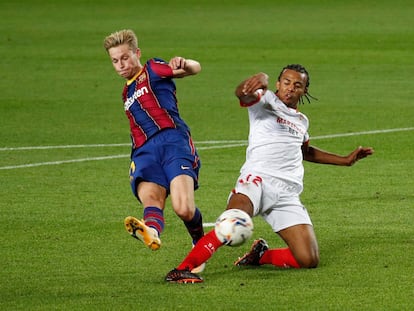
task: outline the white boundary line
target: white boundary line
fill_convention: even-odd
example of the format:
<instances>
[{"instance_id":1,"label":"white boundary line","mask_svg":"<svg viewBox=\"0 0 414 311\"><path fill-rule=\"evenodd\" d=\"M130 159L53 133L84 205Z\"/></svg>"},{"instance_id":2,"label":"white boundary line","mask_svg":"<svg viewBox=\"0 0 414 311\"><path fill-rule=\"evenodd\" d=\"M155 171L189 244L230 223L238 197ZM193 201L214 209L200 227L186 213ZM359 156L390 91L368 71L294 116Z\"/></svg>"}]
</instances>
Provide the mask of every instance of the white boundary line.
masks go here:
<instances>
[{"instance_id":1,"label":"white boundary line","mask_svg":"<svg viewBox=\"0 0 414 311\"><path fill-rule=\"evenodd\" d=\"M351 133L334 134L328 135L319 136L315 137L311 137L311 140L319 139L332 138L341 137L354 136L365 135L378 134L396 132L406 131L410 131L414 130L414 127L407 127L409 128L404 128L386 129L382 130L366 131Z\"/></svg>"},{"instance_id":2,"label":"white boundary line","mask_svg":"<svg viewBox=\"0 0 414 311\"><path fill-rule=\"evenodd\" d=\"M0 151L5 151L24 150L37 150L58 149L63 149L82 148L86 148L107 147L111 147L126 146L130 146L130 144L92 144L88 145L65 145L45 146L37 146L17 147L6 147L0 148Z\"/></svg>"},{"instance_id":3,"label":"white boundary line","mask_svg":"<svg viewBox=\"0 0 414 311\"><path fill-rule=\"evenodd\" d=\"M93 157L89 158L79 159L66 160L49 162L44 162L28 164L13 166L8 166L0 167L0 170L13 169L21 168L36 167L40 166L57 165L69 163L83 162L88 161L95 161L111 159L122 158L128 157L130 155L112 155L114 156Z\"/></svg>"},{"instance_id":4,"label":"white boundary line","mask_svg":"<svg viewBox=\"0 0 414 311\"><path fill-rule=\"evenodd\" d=\"M128 154L122 155L117 155L86 158L67 160L48 162L44 162L11 166L6 166L0 167L0 170L7 170L23 168L53 165L91 161L109 160L110 159L125 158L131 156ZM31 150L61 149L78 148L86 148L107 147L130 146L130 144L94 144L90 145L72 145L50 146L14 147L6 147L0 148L0 151ZM414 127L409 127L407 128L400 128L379 130L350 133L342 133L311 137L311 140L327 139L332 138L353 136L379 134L395 132L408 131L414 130ZM202 141L196 142L196 145L209 144L213 146L197 146L197 150L205 150L238 147L247 145L247 141L241 140L237 140L219 141L213 140L211 141Z\"/></svg>"}]
</instances>

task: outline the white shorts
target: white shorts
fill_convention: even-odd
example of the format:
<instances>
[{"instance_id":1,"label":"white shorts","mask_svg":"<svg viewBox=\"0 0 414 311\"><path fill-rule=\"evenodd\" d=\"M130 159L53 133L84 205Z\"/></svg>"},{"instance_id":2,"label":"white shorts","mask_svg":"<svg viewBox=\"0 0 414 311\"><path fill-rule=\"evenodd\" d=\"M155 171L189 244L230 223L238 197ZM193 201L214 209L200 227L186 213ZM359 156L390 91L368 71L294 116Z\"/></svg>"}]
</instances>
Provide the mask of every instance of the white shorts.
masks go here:
<instances>
[{"instance_id":1,"label":"white shorts","mask_svg":"<svg viewBox=\"0 0 414 311\"><path fill-rule=\"evenodd\" d=\"M239 177L235 187L232 193L241 193L249 197L254 206L254 216L261 215L266 222L271 226L274 232L278 232L283 229L296 225L303 224L307 224L312 225L310 217L306 209L300 200L299 196L301 191L301 187L286 182L276 178L265 175L250 174L242 173Z\"/></svg>"}]
</instances>

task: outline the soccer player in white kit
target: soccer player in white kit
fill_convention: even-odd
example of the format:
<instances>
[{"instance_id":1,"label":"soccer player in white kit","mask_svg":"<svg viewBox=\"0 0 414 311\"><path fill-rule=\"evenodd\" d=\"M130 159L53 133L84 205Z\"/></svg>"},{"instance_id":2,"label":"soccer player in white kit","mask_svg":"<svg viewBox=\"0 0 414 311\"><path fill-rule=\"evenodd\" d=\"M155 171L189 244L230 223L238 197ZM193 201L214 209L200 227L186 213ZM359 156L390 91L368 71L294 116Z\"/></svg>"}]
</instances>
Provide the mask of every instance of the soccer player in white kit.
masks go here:
<instances>
[{"instance_id":1,"label":"soccer player in white kit","mask_svg":"<svg viewBox=\"0 0 414 311\"><path fill-rule=\"evenodd\" d=\"M319 250L311 219L299 196L303 189L303 160L324 164L351 166L357 161L372 154L373 148L358 147L346 157L321 150L309 144L308 123L307 117L298 111L297 107L304 97L308 100L309 75L305 68L297 63L283 67L276 83L277 93L268 90L268 76L264 73L258 73L240 83L235 92L242 106L248 109L250 127L248 147L246 153L246 160L240 171L235 187L229 196L227 209L240 209L252 216L260 215L287 244L286 248L269 249L267 242L262 239L255 240L250 251L234 263L239 266L271 264L283 268L316 268L319 262ZM166 281L180 283L198 283L204 280L191 270L206 262L223 243L217 237L213 229L201 239L178 267L167 274Z\"/></svg>"}]
</instances>

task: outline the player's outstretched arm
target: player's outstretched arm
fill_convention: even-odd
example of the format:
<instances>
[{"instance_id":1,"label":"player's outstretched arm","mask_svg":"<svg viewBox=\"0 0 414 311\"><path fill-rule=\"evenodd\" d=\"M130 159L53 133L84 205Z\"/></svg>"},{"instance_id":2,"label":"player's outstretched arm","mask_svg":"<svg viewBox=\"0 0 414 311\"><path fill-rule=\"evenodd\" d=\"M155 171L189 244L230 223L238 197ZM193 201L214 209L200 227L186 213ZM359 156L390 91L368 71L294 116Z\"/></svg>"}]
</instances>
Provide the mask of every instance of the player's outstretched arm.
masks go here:
<instances>
[{"instance_id":1,"label":"player's outstretched arm","mask_svg":"<svg viewBox=\"0 0 414 311\"><path fill-rule=\"evenodd\" d=\"M368 156L373 154L374 150L370 147L363 147L361 146L357 148L349 154L347 156L343 156L328 152L309 145L304 145L302 148L304 160L311 162L323 164L328 164L344 166L352 166L355 162Z\"/></svg>"},{"instance_id":2,"label":"player's outstretched arm","mask_svg":"<svg viewBox=\"0 0 414 311\"><path fill-rule=\"evenodd\" d=\"M200 63L194 60L190 59L186 59L182 57L176 56L178 57L173 57L169 62L169 66L172 68L173 72L173 77L176 78L180 78L191 75L195 75L201 71L201 67Z\"/></svg>"}]
</instances>

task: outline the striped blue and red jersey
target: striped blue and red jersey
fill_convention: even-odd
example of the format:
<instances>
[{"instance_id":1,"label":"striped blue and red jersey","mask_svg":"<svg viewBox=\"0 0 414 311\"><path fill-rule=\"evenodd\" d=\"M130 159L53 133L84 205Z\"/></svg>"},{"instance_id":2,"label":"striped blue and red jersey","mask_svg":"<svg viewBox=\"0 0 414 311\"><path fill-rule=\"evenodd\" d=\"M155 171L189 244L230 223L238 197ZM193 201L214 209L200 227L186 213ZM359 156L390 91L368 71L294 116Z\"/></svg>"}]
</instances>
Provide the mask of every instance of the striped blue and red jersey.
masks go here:
<instances>
[{"instance_id":1,"label":"striped blue and red jersey","mask_svg":"<svg viewBox=\"0 0 414 311\"><path fill-rule=\"evenodd\" d=\"M176 94L176 87L172 78L174 73L168 63L161 59L154 58L147 61L143 68L137 75L127 82L124 88L122 96L124 104L124 108L130 124L131 137L132 141L132 148L138 148L143 145L146 141L163 129L175 128L189 133L189 128L179 115Z\"/></svg>"}]
</instances>

